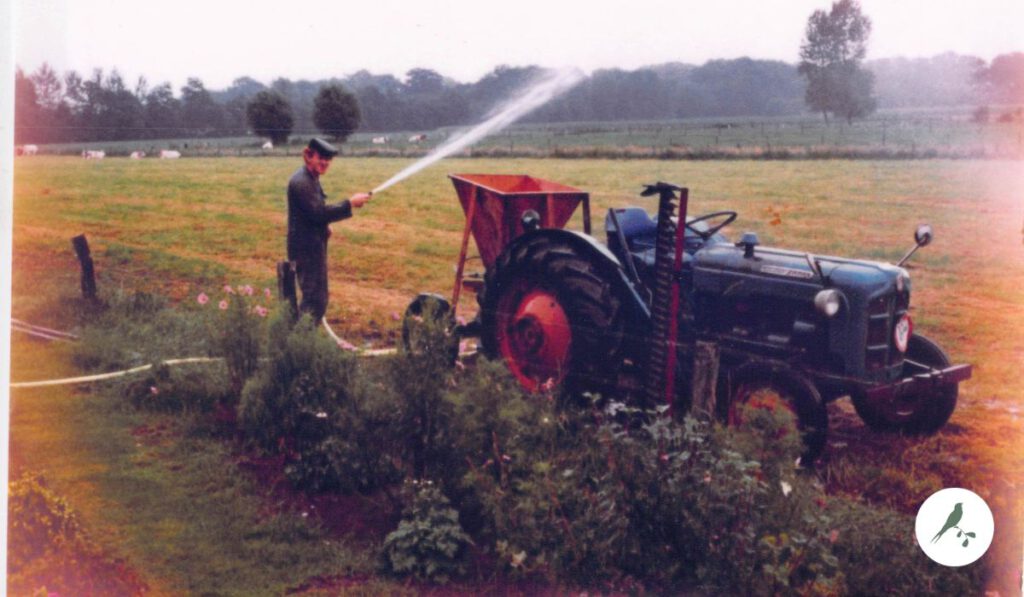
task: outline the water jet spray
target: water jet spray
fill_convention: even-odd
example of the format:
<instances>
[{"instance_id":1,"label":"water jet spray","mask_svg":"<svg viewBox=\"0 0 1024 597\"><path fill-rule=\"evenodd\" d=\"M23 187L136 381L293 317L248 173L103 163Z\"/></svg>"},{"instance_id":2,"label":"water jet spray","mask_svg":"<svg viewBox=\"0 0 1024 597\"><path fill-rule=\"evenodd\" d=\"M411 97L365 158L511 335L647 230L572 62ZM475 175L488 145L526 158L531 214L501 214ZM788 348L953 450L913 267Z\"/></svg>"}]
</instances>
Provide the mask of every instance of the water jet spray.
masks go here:
<instances>
[{"instance_id":1,"label":"water jet spray","mask_svg":"<svg viewBox=\"0 0 1024 597\"><path fill-rule=\"evenodd\" d=\"M583 73L576 68L546 71L512 99L494 109L484 121L447 141L419 160L404 169L371 191L371 195L380 192L444 158L460 151L489 135L508 126L530 112L571 88L583 79Z\"/></svg>"}]
</instances>

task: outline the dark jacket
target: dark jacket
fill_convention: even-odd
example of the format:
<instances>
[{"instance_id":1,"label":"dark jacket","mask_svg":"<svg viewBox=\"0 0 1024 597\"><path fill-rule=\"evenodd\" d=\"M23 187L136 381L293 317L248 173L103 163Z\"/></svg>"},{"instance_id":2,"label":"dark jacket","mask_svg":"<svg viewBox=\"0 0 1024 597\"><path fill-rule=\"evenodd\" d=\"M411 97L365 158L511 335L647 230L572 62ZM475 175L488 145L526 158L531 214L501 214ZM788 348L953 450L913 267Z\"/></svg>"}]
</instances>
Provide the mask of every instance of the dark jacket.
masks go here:
<instances>
[{"instance_id":1,"label":"dark jacket","mask_svg":"<svg viewBox=\"0 0 1024 597\"><path fill-rule=\"evenodd\" d=\"M330 233L328 225L333 222L351 217L352 209L349 200L344 200L336 204L327 204L325 195L318 179L302 166L290 178L287 191L288 211L287 251L289 260L298 260L325 257L326 243Z\"/></svg>"}]
</instances>

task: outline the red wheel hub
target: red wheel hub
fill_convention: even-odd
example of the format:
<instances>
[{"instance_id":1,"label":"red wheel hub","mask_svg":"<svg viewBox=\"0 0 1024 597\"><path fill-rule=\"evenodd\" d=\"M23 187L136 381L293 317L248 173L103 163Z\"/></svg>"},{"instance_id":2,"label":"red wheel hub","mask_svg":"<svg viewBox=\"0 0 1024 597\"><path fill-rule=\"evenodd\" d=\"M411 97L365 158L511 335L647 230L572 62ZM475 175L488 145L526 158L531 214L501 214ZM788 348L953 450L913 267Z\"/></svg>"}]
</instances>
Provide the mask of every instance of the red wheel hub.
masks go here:
<instances>
[{"instance_id":1,"label":"red wheel hub","mask_svg":"<svg viewBox=\"0 0 1024 597\"><path fill-rule=\"evenodd\" d=\"M497 330L499 350L512 372L524 387L530 391L536 391L546 384L558 384L564 377L569 358L572 334L566 314L556 297L547 290L536 288L524 293L517 301L509 300L509 305L501 305L497 323Z\"/></svg>"}]
</instances>

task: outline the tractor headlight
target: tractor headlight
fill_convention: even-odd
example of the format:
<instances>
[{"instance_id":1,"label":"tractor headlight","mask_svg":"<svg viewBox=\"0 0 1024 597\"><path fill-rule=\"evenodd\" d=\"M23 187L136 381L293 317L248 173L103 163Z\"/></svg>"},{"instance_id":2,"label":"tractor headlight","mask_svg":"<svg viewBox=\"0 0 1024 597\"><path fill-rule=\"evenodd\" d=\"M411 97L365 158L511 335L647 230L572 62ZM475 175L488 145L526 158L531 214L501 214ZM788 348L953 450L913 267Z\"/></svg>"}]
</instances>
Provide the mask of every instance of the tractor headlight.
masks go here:
<instances>
[{"instance_id":1,"label":"tractor headlight","mask_svg":"<svg viewBox=\"0 0 1024 597\"><path fill-rule=\"evenodd\" d=\"M913 327L912 322L908 314L903 314L894 327L893 338L896 349L901 353L906 353Z\"/></svg>"},{"instance_id":2,"label":"tractor headlight","mask_svg":"<svg viewBox=\"0 0 1024 597\"><path fill-rule=\"evenodd\" d=\"M842 303L842 296L841 292L835 289L826 289L821 291L815 296L814 301L815 308L823 315L828 318L834 317L840 310Z\"/></svg>"}]
</instances>

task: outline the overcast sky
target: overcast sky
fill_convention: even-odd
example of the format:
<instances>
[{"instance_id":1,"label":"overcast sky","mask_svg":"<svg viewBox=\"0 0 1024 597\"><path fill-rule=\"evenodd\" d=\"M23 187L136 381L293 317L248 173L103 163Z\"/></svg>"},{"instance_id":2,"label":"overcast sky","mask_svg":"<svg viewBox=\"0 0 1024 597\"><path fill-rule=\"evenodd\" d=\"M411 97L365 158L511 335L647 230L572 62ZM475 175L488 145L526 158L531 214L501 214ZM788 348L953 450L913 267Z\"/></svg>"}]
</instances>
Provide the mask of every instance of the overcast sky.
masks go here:
<instances>
[{"instance_id":1,"label":"overcast sky","mask_svg":"<svg viewBox=\"0 0 1024 597\"><path fill-rule=\"evenodd\" d=\"M474 81L498 65L576 66L586 71L614 67L632 69L646 65L674 61L702 64L713 58L751 57L795 62L808 16L816 9L830 7L830 0L517 0L502 3L485 0L386 0L286 2L220 0L14 0L14 38L17 64L30 73L46 60L60 72L71 69L87 75L93 68L118 69L129 82L144 74L151 84L167 81L179 88L189 76L199 76L209 88L224 88L238 76L249 76L266 83L279 76L295 79L317 79L347 75L361 69L401 76L411 68L424 66L461 81ZM990 59L1001 53L1024 50L1024 0L862 0L863 11L874 22L868 58L925 57L950 51Z\"/></svg>"}]
</instances>

